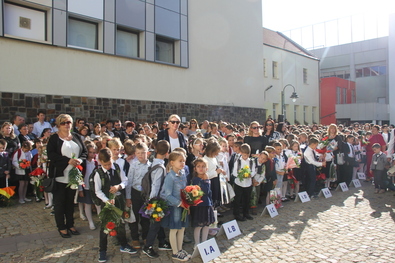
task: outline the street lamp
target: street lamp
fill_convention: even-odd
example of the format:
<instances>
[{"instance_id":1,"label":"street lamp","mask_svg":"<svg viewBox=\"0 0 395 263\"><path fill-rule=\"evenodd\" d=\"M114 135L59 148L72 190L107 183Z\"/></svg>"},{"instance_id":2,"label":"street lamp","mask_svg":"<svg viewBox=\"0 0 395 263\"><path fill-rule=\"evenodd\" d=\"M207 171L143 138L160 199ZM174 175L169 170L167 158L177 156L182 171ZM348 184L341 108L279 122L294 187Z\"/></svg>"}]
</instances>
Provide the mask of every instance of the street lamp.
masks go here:
<instances>
[{"instance_id":1,"label":"street lamp","mask_svg":"<svg viewBox=\"0 0 395 263\"><path fill-rule=\"evenodd\" d=\"M293 102L297 102L296 101L298 98L298 96L295 90L295 87L293 85L289 84L287 84L283 89L281 93L281 104L282 114L285 121L284 108L285 108L284 99L284 91L286 87L291 86L293 88L293 92L290 98L291 98Z\"/></svg>"}]
</instances>

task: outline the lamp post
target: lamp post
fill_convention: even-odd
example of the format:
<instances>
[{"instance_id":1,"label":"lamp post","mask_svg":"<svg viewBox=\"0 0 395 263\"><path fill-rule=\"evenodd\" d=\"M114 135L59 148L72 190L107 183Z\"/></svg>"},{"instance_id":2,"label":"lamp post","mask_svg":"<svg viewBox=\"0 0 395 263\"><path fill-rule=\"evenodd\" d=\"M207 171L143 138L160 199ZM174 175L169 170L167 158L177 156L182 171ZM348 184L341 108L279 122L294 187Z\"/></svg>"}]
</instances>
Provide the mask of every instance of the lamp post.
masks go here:
<instances>
[{"instance_id":1,"label":"lamp post","mask_svg":"<svg viewBox=\"0 0 395 263\"><path fill-rule=\"evenodd\" d=\"M293 88L293 92L290 98L291 98L293 102L297 102L296 101L298 97L297 92L296 94L295 87L293 85L289 84L287 84L283 89L281 93L281 107L282 111L281 111L285 122L286 117L285 119L284 110L285 106L284 101L284 92L286 87L291 86Z\"/></svg>"}]
</instances>

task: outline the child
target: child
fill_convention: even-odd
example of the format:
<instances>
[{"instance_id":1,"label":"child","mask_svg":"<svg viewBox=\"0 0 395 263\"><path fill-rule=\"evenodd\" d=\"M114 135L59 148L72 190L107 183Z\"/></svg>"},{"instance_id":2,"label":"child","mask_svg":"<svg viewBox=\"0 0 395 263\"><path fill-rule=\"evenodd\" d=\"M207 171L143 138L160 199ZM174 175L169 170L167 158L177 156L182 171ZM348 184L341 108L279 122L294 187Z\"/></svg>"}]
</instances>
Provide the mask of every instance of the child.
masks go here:
<instances>
[{"instance_id":1,"label":"child","mask_svg":"<svg viewBox=\"0 0 395 263\"><path fill-rule=\"evenodd\" d=\"M299 141L301 150L304 150L307 146L307 142L308 138L306 132L305 134L304 132L300 134L299 137Z\"/></svg>"},{"instance_id":2,"label":"child","mask_svg":"<svg viewBox=\"0 0 395 263\"><path fill-rule=\"evenodd\" d=\"M288 200L290 199L286 198L288 187L288 173L289 171L285 168L288 161L288 156L290 152L289 148L289 144L287 140L283 138L282 137L279 141L282 147L282 149L281 156L284 162L284 174L283 179L281 193L282 191L282 202L290 201Z\"/></svg>"},{"instance_id":3,"label":"child","mask_svg":"<svg viewBox=\"0 0 395 263\"><path fill-rule=\"evenodd\" d=\"M139 233L138 224L140 223L142 229L142 233L141 235L143 240L146 240L148 234L150 222L148 218L143 217L139 212L140 208L144 205L145 200L143 200L141 192L142 190L142 180L144 176L148 171L151 164L148 160L148 146L144 143L136 143L136 154L138 161L134 162L133 163L129 170L128 176L128 184L126 190L126 203L129 208L132 205L132 209L136 219L135 223L129 223L130 230L132 239L132 246L136 249L140 249L141 247L139 239ZM132 204L133 199L133 206Z\"/></svg>"},{"instance_id":4,"label":"child","mask_svg":"<svg viewBox=\"0 0 395 263\"><path fill-rule=\"evenodd\" d=\"M266 184L264 186L264 193L266 193L266 205L270 205L270 192L276 185L278 180L277 179L276 171L275 166L275 162L274 160L276 156L276 152L274 147L268 145L263 153L268 155L268 160L266 163L266 172L265 176L266 180Z\"/></svg>"},{"instance_id":5,"label":"child","mask_svg":"<svg viewBox=\"0 0 395 263\"><path fill-rule=\"evenodd\" d=\"M211 182L208 178L207 172L208 168L207 161L202 158L199 158L194 161L194 176L192 180L192 185L199 185L204 193L202 200L203 202L197 205L191 207L191 213L192 227L195 227L194 231L194 235L195 245L196 246L201 242L203 242L207 240L209 229L209 225L215 222L214 213L212 205L211 191L210 184Z\"/></svg>"},{"instance_id":6,"label":"child","mask_svg":"<svg viewBox=\"0 0 395 263\"><path fill-rule=\"evenodd\" d=\"M207 173L209 178L211 182L211 187L213 203L214 208L215 208L221 205L220 187L219 174L225 174L225 171L219 167L216 157L219 153L221 149L220 146L216 140L215 139L210 141L209 141L205 150L205 155L203 158L207 161L208 165L208 169Z\"/></svg>"},{"instance_id":7,"label":"child","mask_svg":"<svg viewBox=\"0 0 395 263\"><path fill-rule=\"evenodd\" d=\"M220 168L225 171L225 174L219 174L219 176L221 201L222 206L218 207L218 212L223 213L229 210L231 210L224 205L230 203L229 196L228 197L227 181L228 183L230 177L229 173L228 156L228 141L222 138L219 141L219 142L221 149L216 158Z\"/></svg>"},{"instance_id":8,"label":"child","mask_svg":"<svg viewBox=\"0 0 395 263\"><path fill-rule=\"evenodd\" d=\"M19 187L18 191L19 199L19 203L22 204L32 201L31 199L26 198L27 189L29 181L30 181L29 174L31 171L31 166L29 165L30 166L24 168L20 166L20 162L24 160L31 162L32 158L31 149L32 149L32 145L30 141L26 141L22 143L22 147L15 152L12 159L12 163L15 168L15 172L16 176L19 181Z\"/></svg>"},{"instance_id":9,"label":"child","mask_svg":"<svg viewBox=\"0 0 395 263\"><path fill-rule=\"evenodd\" d=\"M81 186L79 186L79 196L77 201L79 202L80 214L81 218L84 220L88 219L89 227L91 230L95 230L96 228L93 221L92 214L92 206L93 202L90 194L89 187L89 178L91 174L94 170L98 168L98 163L95 159L96 153L96 144L90 143L86 145L88 153L87 159L82 163L84 176L84 181L85 185L84 188ZM97 214L99 214L101 210L100 206L96 206ZM86 217L84 216L82 211L84 207Z\"/></svg>"},{"instance_id":10,"label":"child","mask_svg":"<svg viewBox=\"0 0 395 263\"><path fill-rule=\"evenodd\" d=\"M136 149L135 145L133 141L129 139L130 140L126 140L123 145L126 156L125 160L129 163L130 167L131 166L133 162L138 161L136 155L135 156Z\"/></svg>"},{"instance_id":11,"label":"child","mask_svg":"<svg viewBox=\"0 0 395 263\"><path fill-rule=\"evenodd\" d=\"M299 193L300 185L300 181L302 181L303 177L302 167L300 169L301 161L303 157L300 147L299 142L295 140L293 140L290 145L290 150L288 153L288 158L296 158L299 160L297 164L299 164L299 168L293 168L290 172L288 176L292 179L289 180L293 180L293 188L291 185L290 190L290 197L291 199L295 199L297 193Z\"/></svg>"},{"instance_id":12,"label":"child","mask_svg":"<svg viewBox=\"0 0 395 263\"><path fill-rule=\"evenodd\" d=\"M129 170L130 164L124 159L120 158L120 153L123 146L119 138L111 138L113 139L109 140L107 144L109 149L111 150L112 154L113 161L119 165L120 167L125 173L127 175Z\"/></svg>"},{"instance_id":13,"label":"child","mask_svg":"<svg viewBox=\"0 0 395 263\"><path fill-rule=\"evenodd\" d=\"M170 148L170 144L165 140L162 140L157 143L155 150L156 150L156 157L152 163L152 167L159 165L161 166L152 171L151 176L151 190L150 194L149 199L159 196L161 191L163 182L165 175L165 169L164 165ZM164 239L166 238L164 230L160 222L155 222L150 224L147 236L145 245L142 251L146 255L151 258L157 258L160 256L154 251L153 246L156 236L158 237L159 243L158 250L171 250L171 245Z\"/></svg>"},{"instance_id":14,"label":"child","mask_svg":"<svg viewBox=\"0 0 395 263\"><path fill-rule=\"evenodd\" d=\"M5 150L7 147L7 143L4 139L0 139L0 178L2 178L1 182L0 183L0 188L2 188L6 187L6 179L7 181L10 177L11 163L11 159L10 159L8 154Z\"/></svg>"},{"instance_id":15,"label":"child","mask_svg":"<svg viewBox=\"0 0 395 263\"><path fill-rule=\"evenodd\" d=\"M235 142L233 148L233 153L230 158L229 162L230 180L230 184L233 185L234 183L234 179L233 172L234 164L240 157L240 148L243 143L241 142Z\"/></svg>"},{"instance_id":16,"label":"child","mask_svg":"<svg viewBox=\"0 0 395 263\"><path fill-rule=\"evenodd\" d=\"M316 167L326 166L326 164L325 160L322 162L318 162L316 159L315 153L314 151L317 147L319 142L317 138L316 137L312 137L309 141L309 145L305 151L304 154L304 158L306 162L307 166L307 179L306 177L307 185L306 190L310 197L317 197L314 193L316 181Z\"/></svg>"},{"instance_id":17,"label":"child","mask_svg":"<svg viewBox=\"0 0 395 263\"><path fill-rule=\"evenodd\" d=\"M257 213L256 208L259 200L260 194L263 189L264 182L267 180L265 180L266 168L266 163L268 160L268 156L267 152L262 151L258 156L257 160L256 169L256 174L252 180L253 187L255 187L255 195L251 194L251 201L252 215L257 215Z\"/></svg>"},{"instance_id":18,"label":"child","mask_svg":"<svg viewBox=\"0 0 395 263\"><path fill-rule=\"evenodd\" d=\"M181 201L181 190L186 187L186 177L184 173L185 157L181 152L171 152L169 156L167 168L167 174L164 181L163 188L161 192L161 198L165 199L168 203L170 208L170 215L166 217L162 220L162 226L170 228L169 238L173 253L172 258L176 260L187 261L191 256L186 251L182 249L185 228L188 224L188 218L184 221L181 220L183 209L184 207Z\"/></svg>"},{"instance_id":19,"label":"child","mask_svg":"<svg viewBox=\"0 0 395 263\"><path fill-rule=\"evenodd\" d=\"M279 141L274 141L273 144L272 144L275 149L276 156L275 163L276 173L278 181L277 179L276 189L277 187L279 190L279 194L282 198L283 201L283 191L282 187L284 182L285 166L286 165L285 160L283 154L283 149L281 143L277 142Z\"/></svg>"},{"instance_id":20,"label":"child","mask_svg":"<svg viewBox=\"0 0 395 263\"><path fill-rule=\"evenodd\" d=\"M370 167L370 171L374 176L375 194L379 193L380 194L385 193L386 189L386 185L384 185L385 178L386 174L385 167L387 164L387 159L386 155L382 152L381 151L381 146L379 143L375 143L374 145L373 143L372 149L374 153L372 157L372 161Z\"/></svg>"},{"instance_id":21,"label":"child","mask_svg":"<svg viewBox=\"0 0 395 263\"><path fill-rule=\"evenodd\" d=\"M233 213L237 221L246 221L246 219L253 220L253 217L249 213L250 204L249 206L252 188L252 179L255 175L256 171L255 170L255 165L249 157L251 152L249 144L243 144L240 148L241 153L241 157L235 162L233 170L233 175L235 178L235 183L234 187L235 195L233 209ZM238 177L239 172L244 166L248 166L251 172L249 177L245 178L241 181ZM244 207L243 208L243 216L240 215L240 206Z\"/></svg>"},{"instance_id":22,"label":"child","mask_svg":"<svg viewBox=\"0 0 395 263\"><path fill-rule=\"evenodd\" d=\"M123 210L125 206L125 197L122 190L123 188L124 190L128 182L123 170L119 169L119 166L113 162L111 152L107 147L99 151L98 157L101 164L101 168L105 175L109 175L102 178L97 170L94 176L95 192L96 195L102 202L102 208L107 201L108 202ZM125 226L122 222L117 228L117 239L121 246L119 251L125 253L134 254L138 251L134 249L127 243ZM106 262L107 240L107 235L104 231L104 228L102 224L100 231L99 244L99 262ZM115 195L115 198L110 200L109 197L110 193ZM104 184L102 186L102 179L104 180ZM120 171L120 174L117 172Z\"/></svg>"}]
</instances>

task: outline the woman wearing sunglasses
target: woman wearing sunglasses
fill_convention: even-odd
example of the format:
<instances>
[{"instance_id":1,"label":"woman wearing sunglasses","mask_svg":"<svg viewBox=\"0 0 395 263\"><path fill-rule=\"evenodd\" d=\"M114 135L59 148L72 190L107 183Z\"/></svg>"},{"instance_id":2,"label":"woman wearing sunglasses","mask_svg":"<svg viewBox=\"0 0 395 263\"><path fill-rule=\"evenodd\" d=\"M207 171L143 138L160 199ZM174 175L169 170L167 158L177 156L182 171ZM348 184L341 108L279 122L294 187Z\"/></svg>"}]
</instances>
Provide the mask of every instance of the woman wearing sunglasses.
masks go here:
<instances>
[{"instance_id":1,"label":"woman wearing sunglasses","mask_svg":"<svg viewBox=\"0 0 395 263\"><path fill-rule=\"evenodd\" d=\"M158 141L163 140L167 140L170 144L170 152L174 149L178 147L184 148L188 153L186 142L182 133L178 131L179 126L181 122L181 120L179 116L175 114L174 114L169 117L168 122L168 128L160 131L158 134Z\"/></svg>"},{"instance_id":2,"label":"woman wearing sunglasses","mask_svg":"<svg viewBox=\"0 0 395 263\"><path fill-rule=\"evenodd\" d=\"M264 146L265 148L271 141L280 139L280 134L276 131L275 130L275 124L273 120L272 119L268 119L265 123L263 128Z\"/></svg>"},{"instance_id":3,"label":"woman wearing sunglasses","mask_svg":"<svg viewBox=\"0 0 395 263\"><path fill-rule=\"evenodd\" d=\"M79 233L74 226L73 211L74 213L74 200L76 189L72 189L68 186L69 180L69 173L71 169L80 165L87 156L87 151L79 135L71 132L73 125L73 120L71 116L67 114L61 114L56 119L56 124L59 131L51 136L47 145L47 152L49 161L49 177L55 177L55 190L53 193L55 219L59 234L64 238L69 238L73 235L79 235Z\"/></svg>"},{"instance_id":4,"label":"woman wearing sunglasses","mask_svg":"<svg viewBox=\"0 0 395 263\"><path fill-rule=\"evenodd\" d=\"M199 126L196 119L191 119L190 122L190 124L188 132L188 136L193 135L191 134L196 134L198 129L199 129Z\"/></svg>"},{"instance_id":5,"label":"woman wearing sunglasses","mask_svg":"<svg viewBox=\"0 0 395 263\"><path fill-rule=\"evenodd\" d=\"M251 156L256 157L264 150L264 139L262 135L261 136L261 131L260 129L261 127L257 121L253 121L250 125L248 132L248 136L244 137L244 142L251 146Z\"/></svg>"}]
</instances>

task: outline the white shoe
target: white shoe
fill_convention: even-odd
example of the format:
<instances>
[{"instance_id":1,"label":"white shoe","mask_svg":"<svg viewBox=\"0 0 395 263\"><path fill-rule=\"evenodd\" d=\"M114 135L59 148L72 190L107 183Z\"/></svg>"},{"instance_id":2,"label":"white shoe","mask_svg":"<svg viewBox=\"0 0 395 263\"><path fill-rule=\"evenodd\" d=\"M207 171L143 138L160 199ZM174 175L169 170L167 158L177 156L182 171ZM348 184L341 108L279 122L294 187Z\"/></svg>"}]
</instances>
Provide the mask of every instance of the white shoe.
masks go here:
<instances>
[{"instance_id":1,"label":"white shoe","mask_svg":"<svg viewBox=\"0 0 395 263\"><path fill-rule=\"evenodd\" d=\"M24 204L26 202L23 200L19 200L20 205L21 204Z\"/></svg>"},{"instance_id":2,"label":"white shoe","mask_svg":"<svg viewBox=\"0 0 395 263\"><path fill-rule=\"evenodd\" d=\"M95 230L96 228L94 224L90 225L89 226L90 230Z\"/></svg>"},{"instance_id":3,"label":"white shoe","mask_svg":"<svg viewBox=\"0 0 395 263\"><path fill-rule=\"evenodd\" d=\"M25 198L24 201L29 202L33 201L31 200L33 199Z\"/></svg>"},{"instance_id":4,"label":"white shoe","mask_svg":"<svg viewBox=\"0 0 395 263\"><path fill-rule=\"evenodd\" d=\"M86 221L87 219L84 215L80 215L81 220Z\"/></svg>"}]
</instances>

